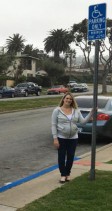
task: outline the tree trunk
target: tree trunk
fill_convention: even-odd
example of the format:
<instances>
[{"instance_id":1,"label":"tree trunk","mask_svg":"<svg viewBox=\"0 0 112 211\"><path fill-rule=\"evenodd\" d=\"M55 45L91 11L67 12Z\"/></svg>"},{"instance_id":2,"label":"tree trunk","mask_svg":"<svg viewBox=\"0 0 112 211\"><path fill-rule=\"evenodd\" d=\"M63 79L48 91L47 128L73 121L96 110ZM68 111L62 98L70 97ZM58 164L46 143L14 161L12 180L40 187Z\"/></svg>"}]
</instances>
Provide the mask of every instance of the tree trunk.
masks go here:
<instances>
[{"instance_id":1,"label":"tree trunk","mask_svg":"<svg viewBox=\"0 0 112 211\"><path fill-rule=\"evenodd\" d=\"M102 94L106 94L107 92L106 77L107 76L103 75L102 80Z\"/></svg>"},{"instance_id":2,"label":"tree trunk","mask_svg":"<svg viewBox=\"0 0 112 211\"><path fill-rule=\"evenodd\" d=\"M55 51L57 52L54 52L54 57L57 62L59 59L59 51Z\"/></svg>"}]
</instances>

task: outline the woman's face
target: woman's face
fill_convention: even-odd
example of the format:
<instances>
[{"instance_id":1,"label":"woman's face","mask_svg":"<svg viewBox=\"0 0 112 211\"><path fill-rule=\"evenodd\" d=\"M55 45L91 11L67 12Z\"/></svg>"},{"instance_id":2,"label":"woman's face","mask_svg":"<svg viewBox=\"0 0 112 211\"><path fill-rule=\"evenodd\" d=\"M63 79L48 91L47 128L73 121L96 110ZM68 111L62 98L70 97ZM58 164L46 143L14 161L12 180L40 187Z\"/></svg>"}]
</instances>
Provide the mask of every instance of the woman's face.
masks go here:
<instances>
[{"instance_id":1,"label":"woman's face","mask_svg":"<svg viewBox=\"0 0 112 211\"><path fill-rule=\"evenodd\" d=\"M66 105L71 106L72 102L72 97L70 95L66 95L66 96L63 101L63 104Z\"/></svg>"}]
</instances>

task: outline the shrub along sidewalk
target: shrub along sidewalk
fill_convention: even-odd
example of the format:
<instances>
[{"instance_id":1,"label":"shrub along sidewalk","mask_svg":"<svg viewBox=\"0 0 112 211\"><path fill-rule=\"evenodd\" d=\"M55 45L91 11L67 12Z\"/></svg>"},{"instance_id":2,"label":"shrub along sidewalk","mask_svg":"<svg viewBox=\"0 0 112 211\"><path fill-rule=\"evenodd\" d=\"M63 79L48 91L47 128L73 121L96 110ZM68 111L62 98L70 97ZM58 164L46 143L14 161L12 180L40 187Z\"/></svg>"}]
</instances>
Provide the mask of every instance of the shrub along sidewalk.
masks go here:
<instances>
[{"instance_id":1,"label":"shrub along sidewalk","mask_svg":"<svg viewBox=\"0 0 112 211\"><path fill-rule=\"evenodd\" d=\"M42 210L51 211L101 211L103 210L107 211L111 211L112 209L112 172L106 171L96 171L96 177L94 181L90 181L89 177L89 173L87 173L81 176L76 178L70 182L65 184L60 187L62 188L58 188L47 195L29 204L23 208L16 210L19 211L44 211Z\"/></svg>"}]
</instances>

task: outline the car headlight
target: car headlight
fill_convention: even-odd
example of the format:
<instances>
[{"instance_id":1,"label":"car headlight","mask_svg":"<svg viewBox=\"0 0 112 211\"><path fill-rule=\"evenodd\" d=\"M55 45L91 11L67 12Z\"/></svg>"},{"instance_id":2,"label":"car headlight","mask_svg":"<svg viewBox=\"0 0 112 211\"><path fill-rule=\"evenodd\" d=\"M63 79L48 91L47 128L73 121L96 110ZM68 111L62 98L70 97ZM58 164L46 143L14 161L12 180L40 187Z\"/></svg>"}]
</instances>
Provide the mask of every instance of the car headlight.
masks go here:
<instances>
[{"instance_id":1,"label":"car headlight","mask_svg":"<svg viewBox=\"0 0 112 211\"><path fill-rule=\"evenodd\" d=\"M26 91L23 89L21 89L21 93L24 93Z\"/></svg>"}]
</instances>

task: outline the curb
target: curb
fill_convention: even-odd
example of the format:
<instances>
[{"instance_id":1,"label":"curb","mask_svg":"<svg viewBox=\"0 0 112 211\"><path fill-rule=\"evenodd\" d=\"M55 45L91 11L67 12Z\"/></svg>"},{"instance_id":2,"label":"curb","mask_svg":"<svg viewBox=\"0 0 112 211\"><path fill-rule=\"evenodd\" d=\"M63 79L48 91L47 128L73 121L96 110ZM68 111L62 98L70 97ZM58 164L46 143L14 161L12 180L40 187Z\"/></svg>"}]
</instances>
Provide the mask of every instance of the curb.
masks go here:
<instances>
[{"instance_id":1,"label":"curb","mask_svg":"<svg viewBox=\"0 0 112 211\"><path fill-rule=\"evenodd\" d=\"M110 147L111 145L112 147L112 143L111 143L109 144L108 144L104 146L97 149L96 148L96 152L98 152ZM86 157L92 154L90 153L92 152L89 152L84 154L78 157L80 157L80 159L81 159Z\"/></svg>"},{"instance_id":2,"label":"curb","mask_svg":"<svg viewBox=\"0 0 112 211\"><path fill-rule=\"evenodd\" d=\"M33 174L20 179L12 182L1 187L0 188L0 193L1 193L7 190L22 184L30 181L36 178L41 177L41 176L53 171L57 169L58 169L58 164L51 166L40 171ZM79 157L74 157L74 161L78 160L81 158Z\"/></svg>"}]
</instances>

